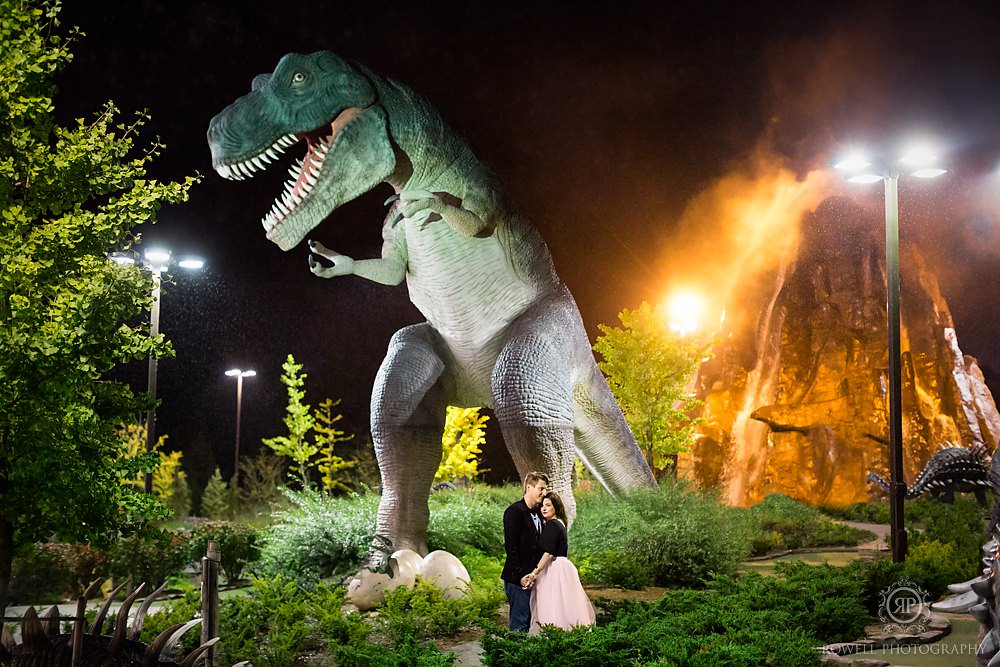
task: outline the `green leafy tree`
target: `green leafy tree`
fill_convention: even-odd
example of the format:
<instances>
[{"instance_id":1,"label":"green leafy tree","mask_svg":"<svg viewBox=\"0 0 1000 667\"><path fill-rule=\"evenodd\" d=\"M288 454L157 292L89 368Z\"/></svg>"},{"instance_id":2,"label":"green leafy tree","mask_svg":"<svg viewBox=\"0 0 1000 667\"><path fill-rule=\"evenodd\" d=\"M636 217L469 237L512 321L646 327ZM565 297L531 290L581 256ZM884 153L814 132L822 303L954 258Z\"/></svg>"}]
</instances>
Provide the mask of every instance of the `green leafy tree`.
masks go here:
<instances>
[{"instance_id":1,"label":"green leafy tree","mask_svg":"<svg viewBox=\"0 0 1000 667\"><path fill-rule=\"evenodd\" d=\"M336 443L350 441L355 436L337 428L336 424L343 419L343 415L339 413L334 415L333 409L342 401L327 398L319 405L314 414L314 427L315 439L319 449L318 456L315 462L317 470L321 473L321 484L324 491L331 494L338 490L349 490L341 472L356 466L356 461L349 461L335 454L334 449Z\"/></svg>"},{"instance_id":2,"label":"green leafy tree","mask_svg":"<svg viewBox=\"0 0 1000 667\"><path fill-rule=\"evenodd\" d=\"M448 406L445 426L442 437L443 457L434 478L434 482L462 479L471 481L481 473L478 467L479 456L482 452L481 447L485 442L485 428L488 416L480 414L478 407L466 408Z\"/></svg>"},{"instance_id":3,"label":"green leafy tree","mask_svg":"<svg viewBox=\"0 0 1000 667\"><path fill-rule=\"evenodd\" d=\"M280 456L285 456L291 460L290 472L296 475L304 490L310 488L309 477L309 461L319 452L319 447L308 437L315 424L315 418L311 413L311 406L304 402L306 392L304 386L307 375L301 373L302 365L295 362L293 355L289 354L282 366L283 371L281 382L287 387L288 403L283 421L288 431L288 435L264 439L263 443Z\"/></svg>"},{"instance_id":4,"label":"green leafy tree","mask_svg":"<svg viewBox=\"0 0 1000 667\"><path fill-rule=\"evenodd\" d=\"M193 177L181 183L162 183L146 178L146 168L163 147L158 142L138 151L135 144L145 116L126 123L110 101L90 120L79 119L65 128L53 121L54 77L71 58L70 46L80 33L58 34L59 1L0 0L0 349L0 615L6 606L12 558L36 541L56 535L60 540L107 544L163 511L154 499L119 481L152 467L156 456L125 456L115 427L144 406L125 385L105 379L110 371L125 362L170 352L162 337L152 341L139 317L151 302L151 278L135 267L118 266L108 261L109 252L130 246L137 225L153 221L161 205L185 201Z\"/></svg>"},{"instance_id":5,"label":"green leafy tree","mask_svg":"<svg viewBox=\"0 0 1000 667\"><path fill-rule=\"evenodd\" d=\"M697 421L691 414L701 403L690 395L688 384L699 362L705 355L707 346L692 337L671 332L663 315L644 301L637 310L623 309L619 314L621 328L600 324L601 333L593 347L602 357L599 364L648 463L658 477L666 470L676 470L676 453L687 451L692 439Z\"/></svg>"}]
</instances>

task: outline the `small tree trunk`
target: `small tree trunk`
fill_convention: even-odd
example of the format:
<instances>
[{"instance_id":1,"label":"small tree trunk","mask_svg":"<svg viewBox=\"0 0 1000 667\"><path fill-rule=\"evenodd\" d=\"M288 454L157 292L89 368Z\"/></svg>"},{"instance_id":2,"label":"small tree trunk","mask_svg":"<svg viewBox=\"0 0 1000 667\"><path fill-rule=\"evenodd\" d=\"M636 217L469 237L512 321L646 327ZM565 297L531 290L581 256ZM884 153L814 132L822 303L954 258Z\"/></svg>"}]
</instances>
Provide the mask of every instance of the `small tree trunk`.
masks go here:
<instances>
[{"instance_id":1,"label":"small tree trunk","mask_svg":"<svg viewBox=\"0 0 1000 667\"><path fill-rule=\"evenodd\" d=\"M14 537L13 525L8 519L0 519L0 618L5 616L8 599L9 588L12 572L12 565L14 549L13 539Z\"/></svg>"}]
</instances>

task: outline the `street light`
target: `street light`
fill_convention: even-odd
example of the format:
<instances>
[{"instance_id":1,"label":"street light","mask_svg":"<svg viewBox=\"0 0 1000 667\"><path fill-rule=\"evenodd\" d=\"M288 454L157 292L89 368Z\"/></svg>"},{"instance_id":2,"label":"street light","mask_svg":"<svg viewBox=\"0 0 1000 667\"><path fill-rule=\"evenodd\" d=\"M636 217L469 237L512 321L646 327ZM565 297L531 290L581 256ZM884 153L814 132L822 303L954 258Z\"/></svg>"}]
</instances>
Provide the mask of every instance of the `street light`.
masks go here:
<instances>
[{"instance_id":1,"label":"street light","mask_svg":"<svg viewBox=\"0 0 1000 667\"><path fill-rule=\"evenodd\" d=\"M886 267L889 393L887 402L888 412L890 463L890 530L893 562L904 562L907 551L907 536L904 525L904 499L906 492L906 484L903 478L901 352L900 337L900 302L898 180L902 172L917 178L933 178L947 172L937 164L935 152L923 146L909 149L897 162L883 162L870 160L857 151L838 162L834 167L848 173L848 181L855 183L874 183L880 181L884 183L886 231Z\"/></svg>"},{"instance_id":2,"label":"street light","mask_svg":"<svg viewBox=\"0 0 1000 667\"><path fill-rule=\"evenodd\" d=\"M174 261L170 251L160 247L145 249L140 263L134 254L119 253L111 256L112 260L120 264L139 264L150 271L153 279L152 302L150 313L150 335L153 340L159 335L159 326L161 303L161 289L162 275ZM147 453L154 449L156 434L155 422L156 418L155 407L157 388L157 357L151 352L148 363L148 384L147 389L153 404L147 413L146 422L146 444L145 449ZM189 256L176 259L176 264L182 268L195 271L203 267L204 261L200 258ZM145 493L152 493L152 475L146 472L144 480Z\"/></svg>"},{"instance_id":3,"label":"street light","mask_svg":"<svg viewBox=\"0 0 1000 667\"><path fill-rule=\"evenodd\" d=\"M256 375L256 370L242 370L238 368L226 370L225 375L237 378L236 405L236 427L235 444L234 465L233 482L238 484L240 442L241 411L243 378L248 377L252 377Z\"/></svg>"}]
</instances>

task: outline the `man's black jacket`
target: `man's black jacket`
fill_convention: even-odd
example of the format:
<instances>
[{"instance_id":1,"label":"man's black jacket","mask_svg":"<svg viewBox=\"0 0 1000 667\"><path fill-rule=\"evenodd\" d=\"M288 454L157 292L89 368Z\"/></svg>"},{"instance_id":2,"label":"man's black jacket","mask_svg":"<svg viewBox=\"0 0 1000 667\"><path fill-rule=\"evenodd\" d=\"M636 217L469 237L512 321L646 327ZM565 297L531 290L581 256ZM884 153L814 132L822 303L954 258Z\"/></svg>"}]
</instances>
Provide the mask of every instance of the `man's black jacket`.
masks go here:
<instances>
[{"instance_id":1,"label":"man's black jacket","mask_svg":"<svg viewBox=\"0 0 1000 667\"><path fill-rule=\"evenodd\" d=\"M501 576L502 580L519 585L522 578L536 567L541 556L536 528L532 516L535 512L528 508L523 498L508 507L503 516L504 538L506 557Z\"/></svg>"}]
</instances>

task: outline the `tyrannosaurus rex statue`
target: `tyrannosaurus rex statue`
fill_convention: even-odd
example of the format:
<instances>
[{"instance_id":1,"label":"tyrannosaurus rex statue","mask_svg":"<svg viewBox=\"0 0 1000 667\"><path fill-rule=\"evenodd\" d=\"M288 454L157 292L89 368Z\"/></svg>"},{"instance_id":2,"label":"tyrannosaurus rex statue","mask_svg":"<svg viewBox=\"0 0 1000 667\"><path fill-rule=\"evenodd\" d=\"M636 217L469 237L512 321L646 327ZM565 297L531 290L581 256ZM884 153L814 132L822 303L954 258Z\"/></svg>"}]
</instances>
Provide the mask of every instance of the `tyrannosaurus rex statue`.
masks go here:
<instances>
[{"instance_id":1,"label":"tyrannosaurus rex statue","mask_svg":"<svg viewBox=\"0 0 1000 667\"><path fill-rule=\"evenodd\" d=\"M602 484L613 493L656 483L593 357L576 303L556 274L546 245L533 227L508 204L492 174L424 99L408 88L328 52L284 55L273 73L256 76L249 92L212 119L208 134L215 170L229 180L251 177L296 142L306 143L306 157L291 168L286 190L262 220L267 237L287 252L336 208L387 181L396 190L382 232L384 242L380 258L354 260L310 241L311 272L324 278L352 274L391 286L406 281L412 301L428 321L401 329L393 337L375 382L371 403L371 429L383 482L373 550L409 548L425 554L429 491L441 457L441 437L447 405L492 407L518 472L545 471L550 477L550 488L563 496L571 519L575 512L571 483L574 450Z\"/></svg>"}]
</instances>

